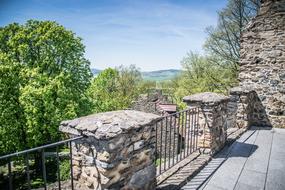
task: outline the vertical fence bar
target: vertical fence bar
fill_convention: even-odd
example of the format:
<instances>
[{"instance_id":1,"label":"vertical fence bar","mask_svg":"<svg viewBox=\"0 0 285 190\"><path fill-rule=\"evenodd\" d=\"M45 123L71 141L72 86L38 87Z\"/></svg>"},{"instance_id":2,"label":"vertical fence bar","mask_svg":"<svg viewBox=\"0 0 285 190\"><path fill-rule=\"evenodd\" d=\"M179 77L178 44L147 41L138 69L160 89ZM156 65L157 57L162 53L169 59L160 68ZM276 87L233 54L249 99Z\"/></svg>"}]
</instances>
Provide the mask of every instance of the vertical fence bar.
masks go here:
<instances>
[{"instance_id":1,"label":"vertical fence bar","mask_svg":"<svg viewBox=\"0 0 285 190\"><path fill-rule=\"evenodd\" d=\"M169 152L168 157L169 155L168 162L168 168L170 168L171 156L171 148L172 150L171 142L171 138L172 132L171 134L172 122L172 117L170 114L169 118L170 116L169 120L170 118L169 125L170 126L169 133Z\"/></svg>"},{"instance_id":2,"label":"vertical fence bar","mask_svg":"<svg viewBox=\"0 0 285 190\"><path fill-rule=\"evenodd\" d=\"M191 120L191 148L190 152L191 154L194 150L195 144L195 140L194 142L195 138L195 125L194 127L195 123L194 125L194 119L195 109L192 109Z\"/></svg>"},{"instance_id":3,"label":"vertical fence bar","mask_svg":"<svg viewBox=\"0 0 285 190\"><path fill-rule=\"evenodd\" d=\"M155 124L155 162L158 158L158 153L157 149L158 151L157 144L158 143L157 140L158 136L157 135L158 131L157 130L157 121Z\"/></svg>"},{"instance_id":4,"label":"vertical fence bar","mask_svg":"<svg viewBox=\"0 0 285 190\"><path fill-rule=\"evenodd\" d=\"M165 140L164 147L165 145L164 150L165 148L164 157L164 172L166 169L166 162L167 148L167 127L168 129L167 124L167 117L165 117Z\"/></svg>"},{"instance_id":5,"label":"vertical fence bar","mask_svg":"<svg viewBox=\"0 0 285 190\"><path fill-rule=\"evenodd\" d=\"M181 125L181 130L179 131L181 131L180 146L180 160L182 160L182 155L183 141L182 142L183 138L183 133L184 127L183 129L184 125L184 116L183 112L181 113L182 117L181 120L183 121L180 121Z\"/></svg>"},{"instance_id":6,"label":"vertical fence bar","mask_svg":"<svg viewBox=\"0 0 285 190\"><path fill-rule=\"evenodd\" d=\"M196 145L195 149L197 150L198 143L198 139L199 135L198 137L199 133L199 108L197 108L197 114L196 112L197 116L196 130L196 137L197 135L196 141Z\"/></svg>"},{"instance_id":7,"label":"vertical fence bar","mask_svg":"<svg viewBox=\"0 0 285 190\"><path fill-rule=\"evenodd\" d=\"M174 134L173 141L173 154L172 165L174 165L175 156L176 148L175 143L176 129L176 115L174 115L174 125L173 134Z\"/></svg>"},{"instance_id":8,"label":"vertical fence bar","mask_svg":"<svg viewBox=\"0 0 285 190\"><path fill-rule=\"evenodd\" d=\"M187 144L188 140L187 135L188 128L187 121L187 109L185 112L185 136L184 151L184 157L188 156L187 155L187 148L188 148Z\"/></svg>"},{"instance_id":9,"label":"vertical fence bar","mask_svg":"<svg viewBox=\"0 0 285 190\"><path fill-rule=\"evenodd\" d=\"M177 114L178 118L178 122L177 120L178 124L177 129L177 149L176 158L176 162L178 162L178 160L180 152L180 143L179 145L180 137L180 113Z\"/></svg>"},{"instance_id":10,"label":"vertical fence bar","mask_svg":"<svg viewBox=\"0 0 285 190\"><path fill-rule=\"evenodd\" d=\"M188 139L189 141L187 134L187 132L189 132L188 126L189 128L188 123L188 110L186 110L185 113L185 151L184 149L185 153L185 157L189 155L187 155L188 143Z\"/></svg>"},{"instance_id":11,"label":"vertical fence bar","mask_svg":"<svg viewBox=\"0 0 285 190\"><path fill-rule=\"evenodd\" d=\"M186 145L187 140L186 142L187 138L187 134L186 136L187 130L187 111L188 110L184 111L185 119L184 117L185 122L184 120L185 125L184 123L185 127L184 125L184 159L186 156L186 149L187 143Z\"/></svg>"},{"instance_id":12,"label":"vertical fence bar","mask_svg":"<svg viewBox=\"0 0 285 190\"><path fill-rule=\"evenodd\" d=\"M188 110L187 114L188 116L188 128L187 139L188 137L187 145L188 149L187 147L187 155L189 155L189 150L191 149L190 144L190 143L192 139L190 139L191 128L191 124L190 115L191 117L190 113L191 115L191 110Z\"/></svg>"},{"instance_id":13,"label":"vertical fence bar","mask_svg":"<svg viewBox=\"0 0 285 190\"><path fill-rule=\"evenodd\" d=\"M58 185L58 189L61 190L61 183L60 179L61 181L60 176L60 163L59 154L58 145L56 148L56 156L57 170L57 175Z\"/></svg>"},{"instance_id":14,"label":"vertical fence bar","mask_svg":"<svg viewBox=\"0 0 285 190\"><path fill-rule=\"evenodd\" d=\"M196 108L194 108L193 111L193 146L192 151L195 151L196 147L195 149L196 145L196 138L197 140L196 131Z\"/></svg>"},{"instance_id":15,"label":"vertical fence bar","mask_svg":"<svg viewBox=\"0 0 285 190\"><path fill-rule=\"evenodd\" d=\"M27 177L28 189L30 190L31 189L30 176L29 160L29 156L27 152L25 155L25 159L26 171Z\"/></svg>"},{"instance_id":16,"label":"vertical fence bar","mask_svg":"<svg viewBox=\"0 0 285 190\"><path fill-rule=\"evenodd\" d=\"M163 134L162 125L162 119L160 122L160 153L159 168L159 174L161 174L161 170L162 160L162 138Z\"/></svg>"},{"instance_id":17,"label":"vertical fence bar","mask_svg":"<svg viewBox=\"0 0 285 190\"><path fill-rule=\"evenodd\" d=\"M157 121L155 124L155 162L157 163L158 156L157 143L157 137L158 139L157 134Z\"/></svg>"},{"instance_id":18,"label":"vertical fence bar","mask_svg":"<svg viewBox=\"0 0 285 190\"><path fill-rule=\"evenodd\" d=\"M197 138L198 140L197 132L197 122L196 124L197 120L197 108L195 108L194 112L195 110L194 119L194 149L196 149L197 145Z\"/></svg>"},{"instance_id":19,"label":"vertical fence bar","mask_svg":"<svg viewBox=\"0 0 285 190\"><path fill-rule=\"evenodd\" d=\"M184 113L185 113L183 110L182 115L182 128L181 132L182 134L181 143L182 141L181 146L181 155L180 160L182 160L183 159L184 149L185 137L184 139L185 136L184 135L185 123L184 122L185 118ZM183 153L182 151L183 149Z\"/></svg>"},{"instance_id":20,"label":"vertical fence bar","mask_svg":"<svg viewBox=\"0 0 285 190\"><path fill-rule=\"evenodd\" d=\"M187 141L188 145L187 143L188 146L187 153L189 156L190 152L191 151L189 151L191 147L190 146L190 141L191 141L190 137L191 127L190 114L191 110L188 110L188 114L187 112L188 118L188 135L187 133L188 137L188 143Z\"/></svg>"},{"instance_id":21,"label":"vertical fence bar","mask_svg":"<svg viewBox=\"0 0 285 190\"><path fill-rule=\"evenodd\" d=\"M72 153L72 143L70 140L69 144L70 148L70 168L71 182L71 189L74 190L73 175L73 163L72 158L73 160Z\"/></svg>"},{"instance_id":22,"label":"vertical fence bar","mask_svg":"<svg viewBox=\"0 0 285 190\"><path fill-rule=\"evenodd\" d=\"M47 188L47 183L46 172L45 159L44 150L43 148L41 152L42 162L42 171L44 183L44 189L46 190Z\"/></svg>"},{"instance_id":23,"label":"vertical fence bar","mask_svg":"<svg viewBox=\"0 0 285 190\"><path fill-rule=\"evenodd\" d=\"M12 190L13 189L13 185L12 181L13 179L12 178L12 174L11 161L9 157L8 162L8 168L9 182L9 190Z\"/></svg>"}]
</instances>

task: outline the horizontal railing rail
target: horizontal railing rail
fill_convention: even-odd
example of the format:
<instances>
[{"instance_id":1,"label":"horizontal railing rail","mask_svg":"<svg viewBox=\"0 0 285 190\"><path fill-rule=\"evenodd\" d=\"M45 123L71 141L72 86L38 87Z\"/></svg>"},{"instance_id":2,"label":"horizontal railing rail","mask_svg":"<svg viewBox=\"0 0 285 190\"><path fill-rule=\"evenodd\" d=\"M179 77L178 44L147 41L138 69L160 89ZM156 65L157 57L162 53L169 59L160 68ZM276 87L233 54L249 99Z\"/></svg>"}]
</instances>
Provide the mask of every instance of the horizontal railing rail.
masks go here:
<instances>
[{"instance_id":1,"label":"horizontal railing rail","mask_svg":"<svg viewBox=\"0 0 285 190\"><path fill-rule=\"evenodd\" d=\"M56 177L56 181L53 181L53 184L57 182L57 189L62 189L61 185L62 181L61 177L60 164L61 161L59 149L62 145L68 147L69 157L68 169L70 173L70 183L67 189L74 189L73 178L73 174L72 151L72 142L77 141L85 137L81 136L77 137L37 147L2 156L0 156L0 163L4 163L1 167L0 174L4 176L0 178L0 189L10 189L8 190L17 189L30 189L34 188L31 183L33 181L32 176L35 172L36 169L40 169L39 173L41 173L41 177L43 182L43 188L46 190L48 187L48 182L47 175L50 169L54 171L54 167L56 167L56 171L55 173ZM46 159L48 157L45 153L45 149L51 149L51 148L55 149L55 157L54 155L55 163L51 167L47 168L46 165L47 164ZM13 167L12 163L17 162L24 164L24 174L26 179L21 178L23 174L20 172L17 180L15 176L17 176L17 172L13 171ZM41 168L35 168L36 157L40 164L39 164ZM31 168L32 164L31 158L35 158L35 162L33 164L35 169L33 171ZM7 166L7 175L1 173L4 169L5 165ZM39 175L36 175L36 180L38 180ZM20 179L20 182L16 183L15 181ZM35 188L40 188L39 186Z\"/></svg>"},{"instance_id":2,"label":"horizontal railing rail","mask_svg":"<svg viewBox=\"0 0 285 190\"><path fill-rule=\"evenodd\" d=\"M198 133L199 111L199 107L189 109L185 110L175 113L164 116L162 119L155 124L155 148L156 156L155 163L157 167L157 176L158 176L165 172L190 155L194 152L198 150Z\"/></svg>"}]
</instances>

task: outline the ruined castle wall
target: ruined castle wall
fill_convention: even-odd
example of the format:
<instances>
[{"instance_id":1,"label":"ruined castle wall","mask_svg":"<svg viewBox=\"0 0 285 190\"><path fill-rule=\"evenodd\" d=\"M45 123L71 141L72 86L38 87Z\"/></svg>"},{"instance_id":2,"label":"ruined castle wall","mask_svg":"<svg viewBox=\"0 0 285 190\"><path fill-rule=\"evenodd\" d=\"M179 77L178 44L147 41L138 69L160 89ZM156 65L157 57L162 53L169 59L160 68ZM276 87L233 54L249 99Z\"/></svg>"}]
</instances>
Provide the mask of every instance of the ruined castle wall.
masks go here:
<instances>
[{"instance_id":1,"label":"ruined castle wall","mask_svg":"<svg viewBox=\"0 0 285 190\"><path fill-rule=\"evenodd\" d=\"M255 102L251 102L253 111L251 121L253 124L260 125L272 125L276 127L285 127L285 0L263 0L261 8L257 16L251 21L242 35L241 39L240 62L240 72L239 76L240 86L250 88L255 91L257 96Z\"/></svg>"}]
</instances>

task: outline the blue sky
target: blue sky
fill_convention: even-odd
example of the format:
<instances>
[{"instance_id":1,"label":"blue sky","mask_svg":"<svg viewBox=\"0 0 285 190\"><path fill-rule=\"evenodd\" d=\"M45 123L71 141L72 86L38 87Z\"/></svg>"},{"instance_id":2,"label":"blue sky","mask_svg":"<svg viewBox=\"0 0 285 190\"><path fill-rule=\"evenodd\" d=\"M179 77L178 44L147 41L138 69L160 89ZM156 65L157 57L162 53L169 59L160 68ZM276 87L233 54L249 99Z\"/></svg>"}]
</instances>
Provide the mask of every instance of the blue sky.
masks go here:
<instances>
[{"instance_id":1,"label":"blue sky","mask_svg":"<svg viewBox=\"0 0 285 190\"><path fill-rule=\"evenodd\" d=\"M225 7L227 0L124 0L17 0L0 0L0 26L4 26L12 22L24 23L27 19L51 20L56 21L67 28L73 31L79 36L83 38L83 42L86 47L86 56L91 62L91 67L101 69L114 66L135 64L144 71L167 69L173 68L177 69L181 68L180 62L189 50L202 52L202 47L206 38L205 29L207 26L216 25L217 19L217 11Z\"/></svg>"}]
</instances>

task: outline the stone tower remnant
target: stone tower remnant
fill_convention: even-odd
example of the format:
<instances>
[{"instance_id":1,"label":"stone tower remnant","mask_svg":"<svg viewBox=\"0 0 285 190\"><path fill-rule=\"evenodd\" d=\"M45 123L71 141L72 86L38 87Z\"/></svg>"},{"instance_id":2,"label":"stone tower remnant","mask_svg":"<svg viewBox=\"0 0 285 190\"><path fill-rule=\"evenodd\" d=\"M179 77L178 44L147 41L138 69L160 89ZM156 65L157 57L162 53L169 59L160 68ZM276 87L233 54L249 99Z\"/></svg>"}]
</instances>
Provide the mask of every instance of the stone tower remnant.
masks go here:
<instances>
[{"instance_id":1,"label":"stone tower remnant","mask_svg":"<svg viewBox=\"0 0 285 190\"><path fill-rule=\"evenodd\" d=\"M240 88L253 91L257 94L255 98L251 98L247 103L251 108L249 109L251 113L247 113L250 115L249 125L259 125L281 127L285 127L285 0L263 0L262 4L257 16L249 23L241 37L240 62L240 72L239 74Z\"/></svg>"}]
</instances>

